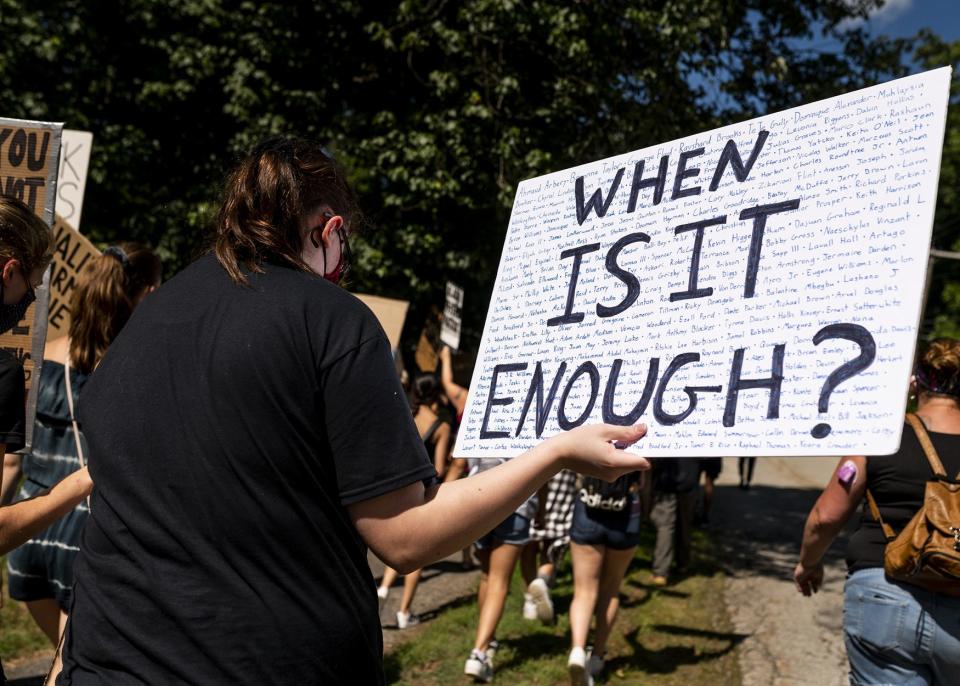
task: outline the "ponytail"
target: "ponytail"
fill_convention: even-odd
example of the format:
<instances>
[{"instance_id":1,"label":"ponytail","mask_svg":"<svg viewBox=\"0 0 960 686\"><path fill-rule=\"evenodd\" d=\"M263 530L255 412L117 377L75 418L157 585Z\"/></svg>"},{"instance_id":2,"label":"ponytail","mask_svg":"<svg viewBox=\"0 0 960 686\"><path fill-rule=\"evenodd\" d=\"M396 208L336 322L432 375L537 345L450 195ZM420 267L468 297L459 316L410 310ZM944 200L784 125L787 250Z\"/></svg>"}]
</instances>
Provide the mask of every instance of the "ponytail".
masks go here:
<instances>
[{"instance_id":1,"label":"ponytail","mask_svg":"<svg viewBox=\"0 0 960 686\"><path fill-rule=\"evenodd\" d=\"M81 372L91 373L130 317L139 299L148 288L158 283L161 277L162 261L148 248L138 243L125 242L111 246L101 255L88 262L70 299L71 319L69 330L71 363Z\"/></svg>"}]
</instances>

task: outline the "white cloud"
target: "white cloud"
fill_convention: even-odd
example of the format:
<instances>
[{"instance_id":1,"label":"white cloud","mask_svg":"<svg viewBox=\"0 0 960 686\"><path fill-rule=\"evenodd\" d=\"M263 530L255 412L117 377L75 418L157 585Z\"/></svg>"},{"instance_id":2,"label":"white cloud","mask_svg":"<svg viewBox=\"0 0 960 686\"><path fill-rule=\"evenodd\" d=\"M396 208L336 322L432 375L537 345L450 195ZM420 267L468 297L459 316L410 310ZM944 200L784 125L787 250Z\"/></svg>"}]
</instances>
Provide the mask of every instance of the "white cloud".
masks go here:
<instances>
[{"instance_id":1,"label":"white cloud","mask_svg":"<svg viewBox=\"0 0 960 686\"><path fill-rule=\"evenodd\" d=\"M911 8L913 4L913 0L886 0L881 7L873 9L866 20L859 18L845 20L841 22L838 28L845 29L861 26L868 22L880 26L888 24Z\"/></svg>"}]
</instances>

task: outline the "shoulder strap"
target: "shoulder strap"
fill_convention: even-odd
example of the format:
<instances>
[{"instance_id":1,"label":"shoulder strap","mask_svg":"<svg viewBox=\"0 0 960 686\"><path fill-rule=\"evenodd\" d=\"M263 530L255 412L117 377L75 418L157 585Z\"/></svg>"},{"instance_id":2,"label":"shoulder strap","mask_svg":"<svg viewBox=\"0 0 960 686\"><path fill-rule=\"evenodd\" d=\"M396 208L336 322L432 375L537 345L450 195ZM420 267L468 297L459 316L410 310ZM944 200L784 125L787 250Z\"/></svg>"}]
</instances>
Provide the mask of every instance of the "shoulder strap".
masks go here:
<instances>
[{"instance_id":1,"label":"shoulder strap","mask_svg":"<svg viewBox=\"0 0 960 686\"><path fill-rule=\"evenodd\" d=\"M871 513L874 518L880 525L884 535L888 541L893 540L896 536L891 526L883 521L879 509L871 492L867 488L866 492L866 496Z\"/></svg>"},{"instance_id":2,"label":"shoulder strap","mask_svg":"<svg viewBox=\"0 0 960 686\"><path fill-rule=\"evenodd\" d=\"M931 442L923 423L917 415L913 413L907 413L906 418L913 428L922 447L929 463L935 475L943 478L947 478L946 472L938 455Z\"/></svg>"},{"instance_id":3,"label":"shoulder strap","mask_svg":"<svg viewBox=\"0 0 960 686\"><path fill-rule=\"evenodd\" d=\"M422 440L425 444L430 443L432 439L434 434L443 422L439 417L438 419L434 421L428 429Z\"/></svg>"}]
</instances>

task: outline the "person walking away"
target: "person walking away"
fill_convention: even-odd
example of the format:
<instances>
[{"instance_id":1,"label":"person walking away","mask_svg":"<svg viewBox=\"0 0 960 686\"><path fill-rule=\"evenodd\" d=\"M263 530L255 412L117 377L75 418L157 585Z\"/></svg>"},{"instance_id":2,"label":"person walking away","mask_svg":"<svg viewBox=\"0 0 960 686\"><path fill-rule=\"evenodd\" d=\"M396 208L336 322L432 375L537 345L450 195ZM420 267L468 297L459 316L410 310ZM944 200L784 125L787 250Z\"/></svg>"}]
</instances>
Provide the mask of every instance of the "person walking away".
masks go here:
<instances>
[{"instance_id":1,"label":"person walking away","mask_svg":"<svg viewBox=\"0 0 960 686\"><path fill-rule=\"evenodd\" d=\"M420 374L413 380L411 396L411 407L417 429L428 452L432 455L434 466L440 479L446 471L451 444L451 428L449 423L442 420L440 416L441 391L440 384L436 376L432 374ZM411 614L410 610L422 573L422 568L407 574L404 578L404 588L400 606L396 614L397 627L402 630L420 623L419 616ZM386 566L377 592L381 605L386 601L390 590L398 575L396 569Z\"/></svg>"},{"instance_id":2,"label":"person walking away","mask_svg":"<svg viewBox=\"0 0 960 686\"><path fill-rule=\"evenodd\" d=\"M577 491L570 534L573 569L574 593L570 608L571 650L568 659L568 669L572 686L591 686L603 670L606 658L606 644L619 610L619 590L640 539L640 526L642 518L641 496L643 474L635 472L621 477L612 484L589 477L581 477ZM592 649L586 645L591 621L595 615L596 619Z\"/></svg>"},{"instance_id":3,"label":"person walking away","mask_svg":"<svg viewBox=\"0 0 960 686\"><path fill-rule=\"evenodd\" d=\"M701 509L699 515L699 523L705 526L710 524L709 515L712 508L715 495L715 484L717 479L722 471L722 464L723 458L699 458L699 465L700 471L703 475L703 489L701 505Z\"/></svg>"},{"instance_id":4,"label":"person walking away","mask_svg":"<svg viewBox=\"0 0 960 686\"><path fill-rule=\"evenodd\" d=\"M692 521L696 498L696 489L699 478L699 460L692 458L659 458L654 461L652 471L652 505L650 517L656 529L656 540L653 559L653 572L652 583L656 586L665 586L669 581L671 569L674 564L678 573L685 574L690 563L692 539Z\"/></svg>"},{"instance_id":5,"label":"person walking away","mask_svg":"<svg viewBox=\"0 0 960 686\"><path fill-rule=\"evenodd\" d=\"M160 285L162 267L160 259L147 247L137 243L123 242L107 248L103 254L90 260L83 269L70 299L71 318L68 335L46 343L37 397L37 411L31 452L24 455L22 465L24 480L17 500L29 500L84 466L90 456L82 430L76 436L73 423L84 385L114 338L118 335L138 304ZM88 513L87 502L80 502L74 509L11 553L7 559L10 597L24 603L38 626L56 647L62 633L72 599L73 565L80 543L80 535Z\"/></svg>"},{"instance_id":6,"label":"person walking away","mask_svg":"<svg viewBox=\"0 0 960 686\"><path fill-rule=\"evenodd\" d=\"M750 488L753 478L757 457L738 457L738 470L740 482L739 485L740 489L747 490Z\"/></svg>"},{"instance_id":7,"label":"person walking away","mask_svg":"<svg viewBox=\"0 0 960 686\"><path fill-rule=\"evenodd\" d=\"M211 250L141 303L86 385L79 417L94 459L90 465L96 485L76 564L73 604L65 633L60 686L127 681L150 684L383 684L382 637L375 583L367 561L368 550L403 574L445 557L493 528L563 467L610 479L649 465L646 460L619 448L641 440L645 426L585 425L545 440L529 451L473 478L433 486L436 472L419 435L397 375L390 344L372 311L338 284L350 265L350 230L362 221L344 171L319 144L285 136L260 142L227 177Z\"/></svg>"},{"instance_id":8,"label":"person walking away","mask_svg":"<svg viewBox=\"0 0 960 686\"><path fill-rule=\"evenodd\" d=\"M960 665L960 580L944 581L934 589L892 578L886 574L884 557L888 542L883 525L890 527L892 534L901 534L924 504L926 487L930 480L954 481L960 471L960 342L953 339L937 339L919 356L911 389L917 396L917 413L904 426L900 448L894 455L841 457L831 479L810 512L805 525L799 561L793 574L797 588L805 597L818 592L824 578L823 556L855 511L863 504L856 529L851 535L845 552L848 572L844 587L843 635L849 664L850 684L920 684L940 686L957 683ZM939 461L946 472L943 477L935 477L931 463ZM869 502L864 502L868 493L874 502L879 518L874 515ZM927 439L931 445L931 460L922 444Z\"/></svg>"}]
</instances>

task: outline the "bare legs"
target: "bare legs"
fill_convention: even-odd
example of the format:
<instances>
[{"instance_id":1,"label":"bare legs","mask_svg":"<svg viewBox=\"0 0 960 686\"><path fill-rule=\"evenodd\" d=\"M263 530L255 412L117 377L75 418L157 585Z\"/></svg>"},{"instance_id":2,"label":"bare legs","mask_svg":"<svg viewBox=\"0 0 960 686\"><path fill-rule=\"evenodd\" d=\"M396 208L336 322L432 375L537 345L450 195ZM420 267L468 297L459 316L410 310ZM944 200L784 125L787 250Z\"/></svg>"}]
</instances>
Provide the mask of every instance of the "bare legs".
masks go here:
<instances>
[{"instance_id":1,"label":"bare legs","mask_svg":"<svg viewBox=\"0 0 960 686\"><path fill-rule=\"evenodd\" d=\"M404 588L399 611L403 613L409 613L422 573L422 569L419 569L404 576ZM383 575L380 586L380 594L382 598L386 598L388 590L393 584L398 576L398 573L392 568L385 566Z\"/></svg>"},{"instance_id":2,"label":"bare legs","mask_svg":"<svg viewBox=\"0 0 960 686\"><path fill-rule=\"evenodd\" d=\"M572 647L585 647L592 616L597 615L594 639L594 654L601 655L605 652L605 646L619 609L619 589L636 548L617 550L600 546L571 543L574 583L574 595L570 608L571 639Z\"/></svg>"},{"instance_id":3,"label":"bare legs","mask_svg":"<svg viewBox=\"0 0 960 686\"><path fill-rule=\"evenodd\" d=\"M490 550L481 552L481 580L478 594L479 616L476 639L474 649L484 652L493 638L503 611L513 571L520 556L522 547L520 546L496 542Z\"/></svg>"}]
</instances>

